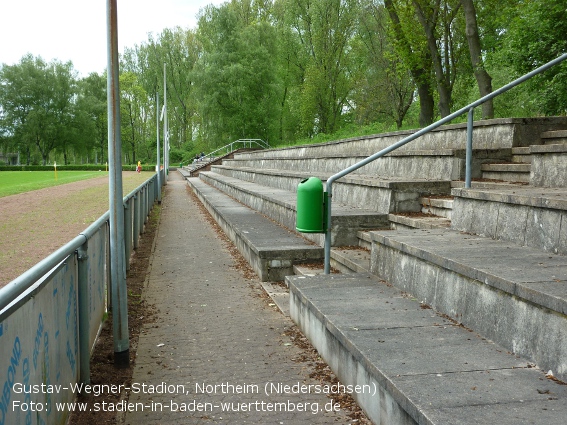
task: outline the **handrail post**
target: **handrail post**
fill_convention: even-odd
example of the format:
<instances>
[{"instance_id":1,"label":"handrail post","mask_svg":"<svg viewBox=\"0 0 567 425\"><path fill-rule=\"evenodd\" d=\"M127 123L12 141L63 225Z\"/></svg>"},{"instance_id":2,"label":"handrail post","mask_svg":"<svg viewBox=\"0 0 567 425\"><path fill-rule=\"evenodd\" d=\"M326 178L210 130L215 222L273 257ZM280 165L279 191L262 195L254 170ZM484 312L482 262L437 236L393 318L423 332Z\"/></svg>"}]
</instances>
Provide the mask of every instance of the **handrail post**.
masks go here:
<instances>
[{"instance_id":1,"label":"handrail post","mask_svg":"<svg viewBox=\"0 0 567 425\"><path fill-rule=\"evenodd\" d=\"M133 198L129 198L123 205L124 209L124 237L125 259L125 263L126 271L130 271L130 258L132 251L132 204Z\"/></svg>"},{"instance_id":2,"label":"handrail post","mask_svg":"<svg viewBox=\"0 0 567 425\"><path fill-rule=\"evenodd\" d=\"M324 198L324 222L326 226L325 232L324 249L324 274L330 274L330 264L331 242L331 215L332 193L332 185L333 179L331 178L326 181L326 190Z\"/></svg>"},{"instance_id":3,"label":"handrail post","mask_svg":"<svg viewBox=\"0 0 567 425\"><path fill-rule=\"evenodd\" d=\"M473 133L474 111L474 107L471 107L468 112L467 125L467 132L466 155L466 159L465 182L465 188L471 188L472 160L472 147Z\"/></svg>"}]
</instances>

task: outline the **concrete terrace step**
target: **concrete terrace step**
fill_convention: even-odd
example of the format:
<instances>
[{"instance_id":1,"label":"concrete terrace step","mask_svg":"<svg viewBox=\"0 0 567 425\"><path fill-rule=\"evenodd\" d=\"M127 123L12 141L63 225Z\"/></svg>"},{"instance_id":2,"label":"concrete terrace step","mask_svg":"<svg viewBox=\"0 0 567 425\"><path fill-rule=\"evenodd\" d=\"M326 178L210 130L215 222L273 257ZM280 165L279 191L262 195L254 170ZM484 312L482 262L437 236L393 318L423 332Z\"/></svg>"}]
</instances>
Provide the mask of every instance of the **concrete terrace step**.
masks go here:
<instances>
[{"instance_id":1,"label":"concrete terrace step","mask_svg":"<svg viewBox=\"0 0 567 425\"><path fill-rule=\"evenodd\" d=\"M287 230L270 220L210 186L197 178L188 178L187 181L207 209L263 281L281 281L287 275L293 274L293 265L304 262L320 261L323 257L323 249L308 242L298 235Z\"/></svg>"},{"instance_id":2,"label":"concrete terrace step","mask_svg":"<svg viewBox=\"0 0 567 425\"><path fill-rule=\"evenodd\" d=\"M554 131L547 131L542 133L541 135L541 139L544 144L550 144L567 143L567 130L556 130Z\"/></svg>"},{"instance_id":3,"label":"concrete terrace step","mask_svg":"<svg viewBox=\"0 0 567 425\"><path fill-rule=\"evenodd\" d=\"M369 250L361 247L337 247L331 250L331 266L342 273L368 273L370 270L370 266L371 254Z\"/></svg>"},{"instance_id":4,"label":"concrete terrace step","mask_svg":"<svg viewBox=\"0 0 567 425\"><path fill-rule=\"evenodd\" d=\"M552 370L555 376L567 382L567 263L564 256L548 254L539 250L449 230L419 230L378 231L370 232L373 242L372 251L371 272L443 313L509 350L534 362L544 370Z\"/></svg>"},{"instance_id":5,"label":"concrete terrace step","mask_svg":"<svg viewBox=\"0 0 567 425\"><path fill-rule=\"evenodd\" d=\"M473 188L469 189L457 188L452 189L452 193L455 197L452 218L452 227L457 230L512 242L518 245L534 247L546 252L567 255L567 227L563 224L567 218L567 188L541 188L529 186L499 184L485 188Z\"/></svg>"},{"instance_id":6,"label":"concrete terrace step","mask_svg":"<svg viewBox=\"0 0 567 425\"><path fill-rule=\"evenodd\" d=\"M442 228L447 228L451 226L451 220L447 218L433 215L431 214L418 213L416 214L388 214L392 229L409 228L429 229Z\"/></svg>"},{"instance_id":7,"label":"concrete terrace step","mask_svg":"<svg viewBox=\"0 0 567 425\"><path fill-rule=\"evenodd\" d=\"M443 217L449 219L451 218L453 205L453 196L430 196L428 197L422 197L418 200L422 206L421 212L428 214L432 214L436 216Z\"/></svg>"},{"instance_id":8,"label":"concrete terrace step","mask_svg":"<svg viewBox=\"0 0 567 425\"><path fill-rule=\"evenodd\" d=\"M538 146L531 146L532 164L532 173L530 183L535 186L542 187L562 187L567 188L567 168L565 165L567 161L567 142L560 144L549 144Z\"/></svg>"},{"instance_id":9,"label":"concrete terrace step","mask_svg":"<svg viewBox=\"0 0 567 425\"><path fill-rule=\"evenodd\" d=\"M271 218L289 229L295 229L296 219L296 193L289 191L266 186L225 176L212 172L202 172L199 178L228 194L249 207ZM368 209L345 205L334 202L332 208L332 231L331 242L333 246L353 245L357 244L356 234L357 230L383 228L388 226L387 215ZM321 234L304 234L304 236L322 246L325 237Z\"/></svg>"},{"instance_id":10,"label":"concrete terrace step","mask_svg":"<svg viewBox=\"0 0 567 425\"><path fill-rule=\"evenodd\" d=\"M492 163L482 164L481 169L483 178L507 181L520 182L528 183L530 180L531 163L514 163Z\"/></svg>"},{"instance_id":11,"label":"concrete terrace step","mask_svg":"<svg viewBox=\"0 0 567 425\"><path fill-rule=\"evenodd\" d=\"M343 385L360 386L353 396L375 424L418 424L422 425L471 424L497 424L501 425L536 424L563 424L567 413L567 387L546 378L543 372L494 343L448 320L401 291L375 280L371 274L343 274L345 275L290 276L285 278L290 290L290 315L333 370Z\"/></svg>"},{"instance_id":12,"label":"concrete terrace step","mask_svg":"<svg viewBox=\"0 0 567 425\"><path fill-rule=\"evenodd\" d=\"M360 174L373 175L380 178L395 179L454 180L464 178L465 168L465 149L403 150L399 149L362 167L353 174ZM234 159L223 161L223 165L239 168L268 169L278 169L292 171L301 171L308 170L315 173L324 173L333 174L354 164L369 156L360 152L352 153L336 153L330 151L316 155L303 155L295 157L266 155L270 152L263 152L263 155L237 155ZM484 149L473 151L472 177L480 177L480 167L483 162L490 162L505 161L511 158L511 149L490 150Z\"/></svg>"},{"instance_id":13,"label":"concrete terrace step","mask_svg":"<svg viewBox=\"0 0 567 425\"><path fill-rule=\"evenodd\" d=\"M352 174L335 181L333 195L334 202L355 206L365 205L366 208L385 214L390 212L405 211L419 211L421 207L419 201L420 196L449 195L451 184L449 180L442 181L418 179L392 179L378 178L377 176ZM300 181L311 176L317 177L324 181L332 174L328 173L294 171L274 169L256 169L248 167L223 166L212 166L212 171L222 175L271 187L295 192Z\"/></svg>"},{"instance_id":14,"label":"concrete terrace step","mask_svg":"<svg viewBox=\"0 0 567 425\"><path fill-rule=\"evenodd\" d=\"M509 149L519 146L526 146L539 142L540 134L545 131L561 128L567 128L567 117L548 117L544 118L517 118L474 121L474 150L492 150ZM415 132L417 130L405 130L375 135L363 136L325 143L296 146L278 149L271 149L249 154L241 154L238 158L273 158L278 157L299 158L307 156L312 157L324 157L330 154L352 155L357 156L361 155L368 156L388 147ZM460 123L443 126L402 147L399 151L415 150L465 149L467 123Z\"/></svg>"},{"instance_id":15,"label":"concrete terrace step","mask_svg":"<svg viewBox=\"0 0 567 425\"><path fill-rule=\"evenodd\" d=\"M512 148L512 154L511 161L517 163L531 163L531 154L530 147L515 147L517 148Z\"/></svg>"}]
</instances>

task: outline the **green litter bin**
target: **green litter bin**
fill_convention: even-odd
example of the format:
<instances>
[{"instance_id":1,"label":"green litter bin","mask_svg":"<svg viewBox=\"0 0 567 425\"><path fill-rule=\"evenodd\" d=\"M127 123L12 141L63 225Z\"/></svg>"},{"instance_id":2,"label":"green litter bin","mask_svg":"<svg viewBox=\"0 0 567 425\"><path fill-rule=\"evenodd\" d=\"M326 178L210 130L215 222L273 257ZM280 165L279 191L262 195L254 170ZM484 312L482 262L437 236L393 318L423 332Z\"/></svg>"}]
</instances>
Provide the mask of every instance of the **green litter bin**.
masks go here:
<instances>
[{"instance_id":1,"label":"green litter bin","mask_svg":"<svg viewBox=\"0 0 567 425\"><path fill-rule=\"evenodd\" d=\"M303 233L325 233L324 218L324 194L322 181L319 178L311 177L300 182L297 192L297 201L296 230Z\"/></svg>"}]
</instances>

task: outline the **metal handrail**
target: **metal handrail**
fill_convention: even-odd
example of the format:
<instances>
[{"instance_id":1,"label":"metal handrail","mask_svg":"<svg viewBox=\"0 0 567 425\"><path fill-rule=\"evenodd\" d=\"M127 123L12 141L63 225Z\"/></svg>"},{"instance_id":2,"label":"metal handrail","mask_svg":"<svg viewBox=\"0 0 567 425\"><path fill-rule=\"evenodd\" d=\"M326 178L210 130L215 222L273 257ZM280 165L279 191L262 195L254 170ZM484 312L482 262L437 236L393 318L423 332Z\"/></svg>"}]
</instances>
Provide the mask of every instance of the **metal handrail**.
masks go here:
<instances>
[{"instance_id":1,"label":"metal handrail","mask_svg":"<svg viewBox=\"0 0 567 425\"><path fill-rule=\"evenodd\" d=\"M251 148L253 144L257 145L264 149L269 149L270 145L266 142L261 139L239 139L232 142L205 155L204 158L209 158L209 161L213 159L217 156L216 153L221 151L226 150L225 155L230 153L236 150L233 145L240 144L244 144L244 147L248 147L246 145Z\"/></svg>"},{"instance_id":2,"label":"metal handrail","mask_svg":"<svg viewBox=\"0 0 567 425\"><path fill-rule=\"evenodd\" d=\"M468 113L467 128L465 187L470 189L471 185L472 141L472 136L474 112L474 108L520 84L538 74L567 59L567 53L564 54L523 76L455 112L440 120L426 127L390 146L329 177L326 182L326 200L325 215L327 226L325 234L324 255L324 273L329 275L330 271L331 231L331 213L332 185L334 181L349 174L367 164L397 149L461 115Z\"/></svg>"}]
</instances>

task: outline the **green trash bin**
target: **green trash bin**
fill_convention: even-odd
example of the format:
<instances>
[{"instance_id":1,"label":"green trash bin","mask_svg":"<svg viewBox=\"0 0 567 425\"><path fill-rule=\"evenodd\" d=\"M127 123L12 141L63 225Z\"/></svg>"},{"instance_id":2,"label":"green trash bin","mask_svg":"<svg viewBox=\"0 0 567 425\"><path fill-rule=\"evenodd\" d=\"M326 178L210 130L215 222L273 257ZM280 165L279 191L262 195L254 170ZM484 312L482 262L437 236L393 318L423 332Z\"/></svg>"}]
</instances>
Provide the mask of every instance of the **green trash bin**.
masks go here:
<instances>
[{"instance_id":1,"label":"green trash bin","mask_svg":"<svg viewBox=\"0 0 567 425\"><path fill-rule=\"evenodd\" d=\"M300 182L297 192L297 203L296 230L303 233L325 233L324 218L324 194L322 181L319 178L311 177Z\"/></svg>"}]
</instances>

